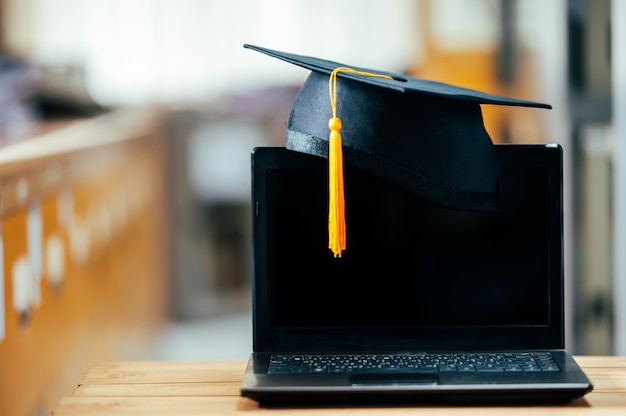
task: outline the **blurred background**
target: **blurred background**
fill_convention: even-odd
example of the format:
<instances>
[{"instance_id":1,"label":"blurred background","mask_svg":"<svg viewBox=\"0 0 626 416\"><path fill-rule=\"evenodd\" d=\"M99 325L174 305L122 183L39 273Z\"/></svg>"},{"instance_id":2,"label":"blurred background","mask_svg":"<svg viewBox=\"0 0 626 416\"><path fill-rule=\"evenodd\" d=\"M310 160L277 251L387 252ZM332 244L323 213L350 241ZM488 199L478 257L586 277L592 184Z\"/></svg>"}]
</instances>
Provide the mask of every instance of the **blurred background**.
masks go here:
<instances>
[{"instance_id":1,"label":"blurred background","mask_svg":"<svg viewBox=\"0 0 626 416\"><path fill-rule=\"evenodd\" d=\"M487 129L495 143L560 143L564 148L565 169L566 345L575 354L626 354L626 148L626 57L626 2L606 0L341 0L0 0L0 171L3 260L0 303L0 363L27 362L49 343L57 346L57 364L48 366L46 378L17 364L0 375L0 395L9 394L8 379L16 373L42 380L20 403L20 409L45 409L62 393L48 386L60 377L71 385L97 359L139 358L182 359L246 358L251 349L250 178L250 149L259 145L282 145L291 104L308 71L242 48L245 43L382 70L397 71L493 93L552 104L552 110L482 106ZM83 312L91 303L102 310L75 323L68 310ZM146 337L127 342L135 348L121 348L119 338L145 331ZM110 333L99 330L115 320ZM109 346L94 351L93 344Z\"/></svg>"}]
</instances>

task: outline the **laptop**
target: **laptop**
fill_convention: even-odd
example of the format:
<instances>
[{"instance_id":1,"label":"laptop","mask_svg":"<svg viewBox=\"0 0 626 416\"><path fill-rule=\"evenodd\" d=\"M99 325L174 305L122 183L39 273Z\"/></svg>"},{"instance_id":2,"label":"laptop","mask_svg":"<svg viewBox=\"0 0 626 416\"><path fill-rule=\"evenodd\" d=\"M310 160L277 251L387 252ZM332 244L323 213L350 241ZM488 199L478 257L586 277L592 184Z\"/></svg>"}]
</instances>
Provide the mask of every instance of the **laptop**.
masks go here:
<instances>
[{"instance_id":1,"label":"laptop","mask_svg":"<svg viewBox=\"0 0 626 416\"><path fill-rule=\"evenodd\" d=\"M401 188L368 173L346 166L344 172L348 242L342 258L334 258L327 247L327 160L277 147L257 147L252 153L253 261L253 348L241 386L241 394L265 406L337 403L376 403L477 402L566 403L592 390L592 384L564 347L562 149L557 144L540 145L495 145L499 162L501 206L496 212L467 212L444 208L420 199Z\"/></svg>"}]
</instances>

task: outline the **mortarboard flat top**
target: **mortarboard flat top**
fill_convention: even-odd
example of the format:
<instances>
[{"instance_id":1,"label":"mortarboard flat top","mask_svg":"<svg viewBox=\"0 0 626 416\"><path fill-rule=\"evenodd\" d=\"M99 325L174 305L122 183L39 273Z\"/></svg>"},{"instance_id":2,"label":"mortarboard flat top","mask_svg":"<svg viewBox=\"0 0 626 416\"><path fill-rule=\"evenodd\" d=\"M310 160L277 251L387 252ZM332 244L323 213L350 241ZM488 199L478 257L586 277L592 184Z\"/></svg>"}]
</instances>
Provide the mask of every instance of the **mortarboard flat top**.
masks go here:
<instances>
[{"instance_id":1,"label":"mortarboard flat top","mask_svg":"<svg viewBox=\"0 0 626 416\"><path fill-rule=\"evenodd\" d=\"M378 87L403 93L418 93L451 98L459 100L469 101L481 104L489 104L532 107L549 109L553 108L547 104L499 96L440 82L420 79L402 74L385 71L377 71L312 57L283 52L244 43L244 47L310 70L318 73L330 75L334 68L348 66L360 71L371 72L391 76L394 80L372 77L365 77L349 73L340 73L339 76L343 77Z\"/></svg>"}]
</instances>

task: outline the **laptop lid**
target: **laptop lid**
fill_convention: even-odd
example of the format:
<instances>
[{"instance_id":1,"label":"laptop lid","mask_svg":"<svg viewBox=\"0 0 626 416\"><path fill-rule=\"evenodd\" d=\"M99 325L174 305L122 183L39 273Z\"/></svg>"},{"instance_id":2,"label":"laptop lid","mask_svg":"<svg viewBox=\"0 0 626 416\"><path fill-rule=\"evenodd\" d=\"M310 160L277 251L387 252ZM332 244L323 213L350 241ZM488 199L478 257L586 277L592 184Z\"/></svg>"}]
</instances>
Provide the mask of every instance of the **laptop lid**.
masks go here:
<instances>
[{"instance_id":1,"label":"laptop lid","mask_svg":"<svg viewBox=\"0 0 626 416\"><path fill-rule=\"evenodd\" d=\"M253 347L255 352L461 351L501 349L554 349L564 347L563 315L562 149L556 145L496 145L501 177L502 210L490 213L456 211L431 204L388 182L360 170L345 167L346 216L348 231L347 249L341 258L334 258L327 248L327 164L324 159L275 147L254 149L252 157L253 251Z\"/></svg>"}]
</instances>

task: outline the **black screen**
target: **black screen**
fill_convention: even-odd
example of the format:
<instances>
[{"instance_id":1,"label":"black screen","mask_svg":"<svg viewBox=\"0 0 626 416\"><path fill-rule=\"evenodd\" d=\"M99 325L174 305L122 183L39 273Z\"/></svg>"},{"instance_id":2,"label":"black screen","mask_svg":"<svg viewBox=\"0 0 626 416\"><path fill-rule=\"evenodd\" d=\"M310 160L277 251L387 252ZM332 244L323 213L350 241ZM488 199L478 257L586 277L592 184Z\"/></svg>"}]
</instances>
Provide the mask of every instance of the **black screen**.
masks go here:
<instances>
[{"instance_id":1,"label":"black screen","mask_svg":"<svg viewBox=\"0 0 626 416\"><path fill-rule=\"evenodd\" d=\"M326 160L308 157L305 167L270 169L265 171L267 299L267 323L269 327L281 328L531 326L550 325L550 271L559 247L553 227L558 227L560 203L558 181L545 163L530 167L526 164L504 163L500 165L500 184L501 208L492 212L470 212L448 209L428 202L391 183L360 170L345 167L347 249L341 258L334 258L327 246L327 169Z\"/></svg>"},{"instance_id":2,"label":"black screen","mask_svg":"<svg viewBox=\"0 0 626 416\"><path fill-rule=\"evenodd\" d=\"M345 167L347 249L341 258L334 258L328 247L327 216L327 160L278 148L263 148L253 156L253 173L255 290L255 350L307 350L313 345L327 349L372 347L440 349L484 345L524 348L528 345L562 348L563 337L562 324L562 153L558 146L522 145L496 145L500 163L499 208L488 213L448 209L423 200L406 190L363 171Z\"/></svg>"}]
</instances>

